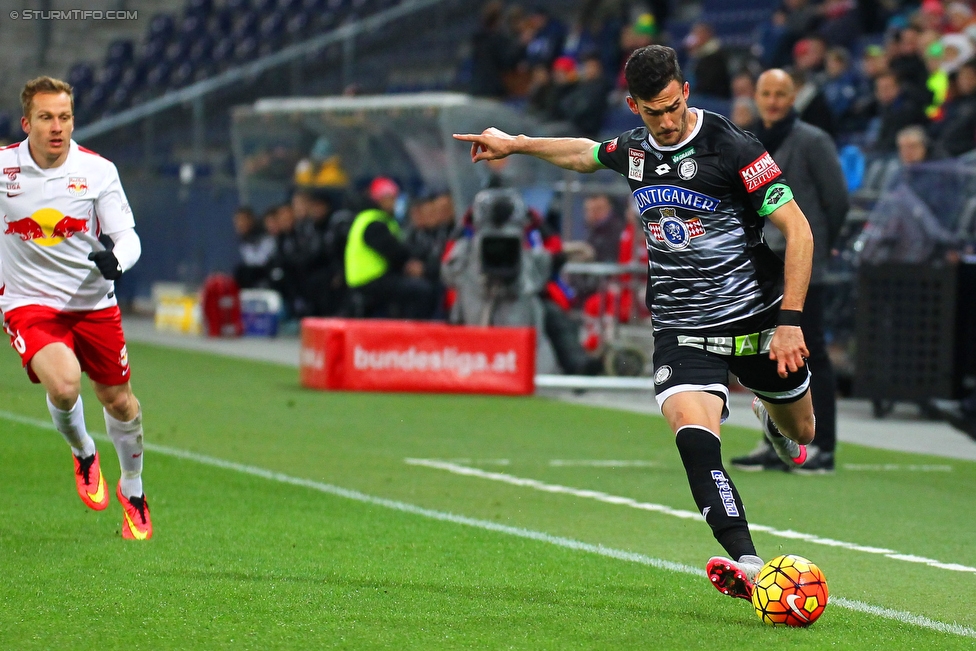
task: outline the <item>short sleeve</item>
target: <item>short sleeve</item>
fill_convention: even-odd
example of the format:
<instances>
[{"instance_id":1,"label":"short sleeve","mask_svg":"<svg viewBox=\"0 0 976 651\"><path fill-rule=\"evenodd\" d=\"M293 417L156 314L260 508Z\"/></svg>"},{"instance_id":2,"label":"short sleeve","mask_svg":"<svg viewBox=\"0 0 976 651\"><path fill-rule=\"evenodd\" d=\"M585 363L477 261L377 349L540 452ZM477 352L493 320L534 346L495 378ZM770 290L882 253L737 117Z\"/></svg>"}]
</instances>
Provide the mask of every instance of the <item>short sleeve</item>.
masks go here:
<instances>
[{"instance_id":1,"label":"short sleeve","mask_svg":"<svg viewBox=\"0 0 976 651\"><path fill-rule=\"evenodd\" d=\"M127 229L134 228L135 224L131 209L121 183L117 169L114 164L109 163L109 168L106 172L107 179L104 188L95 201L95 211L102 232L110 234L119 232Z\"/></svg>"},{"instance_id":2,"label":"short sleeve","mask_svg":"<svg viewBox=\"0 0 976 651\"><path fill-rule=\"evenodd\" d=\"M755 137L739 131L733 138L733 145L730 151L723 152L733 165L737 180L743 187L751 205L759 215L764 217L794 198L793 193L783 173L772 157Z\"/></svg>"},{"instance_id":3,"label":"short sleeve","mask_svg":"<svg viewBox=\"0 0 976 651\"><path fill-rule=\"evenodd\" d=\"M626 174L628 169L628 155L626 143L631 140L634 130L623 134L613 139L601 143L595 151L595 157L597 162L602 166L622 174Z\"/></svg>"}]
</instances>

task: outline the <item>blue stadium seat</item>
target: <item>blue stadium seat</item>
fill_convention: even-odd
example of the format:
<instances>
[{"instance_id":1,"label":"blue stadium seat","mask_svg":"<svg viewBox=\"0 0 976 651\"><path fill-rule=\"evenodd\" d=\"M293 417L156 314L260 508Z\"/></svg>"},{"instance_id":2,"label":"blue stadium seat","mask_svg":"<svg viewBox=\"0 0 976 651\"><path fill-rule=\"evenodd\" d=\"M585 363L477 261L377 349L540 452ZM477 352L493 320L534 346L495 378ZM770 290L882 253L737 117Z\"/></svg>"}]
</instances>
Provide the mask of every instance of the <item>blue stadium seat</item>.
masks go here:
<instances>
[{"instance_id":1,"label":"blue stadium seat","mask_svg":"<svg viewBox=\"0 0 976 651\"><path fill-rule=\"evenodd\" d=\"M290 42L296 42L304 39L311 33L313 26L313 16L311 11L305 10L301 10L290 17L287 22L286 27L286 31L287 37Z\"/></svg>"},{"instance_id":2,"label":"blue stadium seat","mask_svg":"<svg viewBox=\"0 0 976 651\"><path fill-rule=\"evenodd\" d=\"M253 36L248 36L236 44L234 54L234 59L242 64L255 58L258 54L259 44L257 38Z\"/></svg>"},{"instance_id":3,"label":"blue stadium seat","mask_svg":"<svg viewBox=\"0 0 976 651\"><path fill-rule=\"evenodd\" d=\"M278 0L256 0L255 9L260 15L264 16L273 13L277 8Z\"/></svg>"},{"instance_id":4,"label":"blue stadium seat","mask_svg":"<svg viewBox=\"0 0 976 651\"><path fill-rule=\"evenodd\" d=\"M228 63L234 59L236 42L232 37L225 37L217 41L212 52L212 56L213 60L216 64L221 65Z\"/></svg>"},{"instance_id":5,"label":"blue stadium seat","mask_svg":"<svg viewBox=\"0 0 976 651\"><path fill-rule=\"evenodd\" d=\"M125 69L122 64L114 63L110 63L102 68L101 72L99 74L99 83L105 85L114 85L121 81Z\"/></svg>"},{"instance_id":6,"label":"blue stadium seat","mask_svg":"<svg viewBox=\"0 0 976 651\"><path fill-rule=\"evenodd\" d=\"M214 14L210 20L210 32L214 37L223 36L231 33L233 27L235 14L232 10L227 7L220 7Z\"/></svg>"},{"instance_id":7,"label":"blue stadium seat","mask_svg":"<svg viewBox=\"0 0 976 651\"><path fill-rule=\"evenodd\" d=\"M184 9L184 16L189 16L193 15L205 19L213 12L213 0L187 0Z\"/></svg>"},{"instance_id":8,"label":"blue stadium seat","mask_svg":"<svg viewBox=\"0 0 976 651\"><path fill-rule=\"evenodd\" d=\"M175 30L175 22L173 16L169 14L157 14L150 20L149 31L149 40L153 40L158 39L164 42L168 41L172 36Z\"/></svg>"},{"instance_id":9,"label":"blue stadium seat","mask_svg":"<svg viewBox=\"0 0 976 651\"><path fill-rule=\"evenodd\" d=\"M168 83L169 78L172 71L172 65L168 62L164 60L151 67L147 73L146 80L146 86L151 90L157 92L163 90Z\"/></svg>"},{"instance_id":10,"label":"blue stadium seat","mask_svg":"<svg viewBox=\"0 0 976 651\"><path fill-rule=\"evenodd\" d=\"M107 49L105 64L116 63L122 65L126 65L132 61L134 52L133 41L126 39L118 39L111 42Z\"/></svg>"},{"instance_id":11,"label":"blue stadium seat","mask_svg":"<svg viewBox=\"0 0 976 651\"><path fill-rule=\"evenodd\" d=\"M206 19L197 15L188 15L181 21L178 38L183 39L194 39L199 37L206 33Z\"/></svg>"},{"instance_id":12,"label":"blue stadium seat","mask_svg":"<svg viewBox=\"0 0 976 651\"><path fill-rule=\"evenodd\" d=\"M248 10L239 17L233 29L232 34L235 41L239 43L248 37L252 37L257 34L260 21L260 17L257 11Z\"/></svg>"},{"instance_id":13,"label":"blue stadium seat","mask_svg":"<svg viewBox=\"0 0 976 651\"><path fill-rule=\"evenodd\" d=\"M277 0L276 10L283 12L286 14L292 14L301 10L303 4L302 0Z\"/></svg>"},{"instance_id":14,"label":"blue stadium seat","mask_svg":"<svg viewBox=\"0 0 976 651\"><path fill-rule=\"evenodd\" d=\"M172 88L180 88L188 85L194 81L195 66L189 60L185 60L177 66L170 76L168 85Z\"/></svg>"},{"instance_id":15,"label":"blue stadium seat","mask_svg":"<svg viewBox=\"0 0 976 651\"><path fill-rule=\"evenodd\" d=\"M77 93L80 90L85 91L93 85L95 80L94 70L91 65L84 62L80 62L72 66L68 74L67 79L68 83L72 85Z\"/></svg>"}]
</instances>

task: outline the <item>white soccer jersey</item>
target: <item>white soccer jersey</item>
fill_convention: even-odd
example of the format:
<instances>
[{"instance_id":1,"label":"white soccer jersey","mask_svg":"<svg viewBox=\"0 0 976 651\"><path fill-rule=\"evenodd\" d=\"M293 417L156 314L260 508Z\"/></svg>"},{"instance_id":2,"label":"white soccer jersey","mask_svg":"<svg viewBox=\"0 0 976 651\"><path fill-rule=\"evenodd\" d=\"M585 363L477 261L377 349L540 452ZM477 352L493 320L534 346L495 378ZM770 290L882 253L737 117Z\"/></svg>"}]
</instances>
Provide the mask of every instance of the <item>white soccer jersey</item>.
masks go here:
<instances>
[{"instance_id":1,"label":"white soccer jersey","mask_svg":"<svg viewBox=\"0 0 976 651\"><path fill-rule=\"evenodd\" d=\"M133 217L114 164L72 141L65 162L57 168L41 170L31 158L27 139L0 149L0 200L3 223L0 227L0 258L3 262L1 283L0 308L5 312L24 305L42 305L65 311L95 310L115 306L114 282L104 279L87 255L100 247L92 240L102 233L115 233L135 227Z\"/></svg>"}]
</instances>

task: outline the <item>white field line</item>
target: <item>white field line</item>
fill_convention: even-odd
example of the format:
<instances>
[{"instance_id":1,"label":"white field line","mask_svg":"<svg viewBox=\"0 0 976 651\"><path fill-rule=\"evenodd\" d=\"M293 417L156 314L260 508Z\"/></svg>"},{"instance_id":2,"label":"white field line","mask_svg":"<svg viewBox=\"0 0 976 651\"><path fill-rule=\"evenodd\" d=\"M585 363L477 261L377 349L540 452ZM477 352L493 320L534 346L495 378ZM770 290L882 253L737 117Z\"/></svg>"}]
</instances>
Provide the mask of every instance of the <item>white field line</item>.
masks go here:
<instances>
[{"instance_id":1,"label":"white field line","mask_svg":"<svg viewBox=\"0 0 976 651\"><path fill-rule=\"evenodd\" d=\"M555 459L549 461L549 465L553 467L605 467L609 468L622 467L656 467L660 464L652 461L642 460L603 460L585 459L567 460Z\"/></svg>"},{"instance_id":2,"label":"white field line","mask_svg":"<svg viewBox=\"0 0 976 651\"><path fill-rule=\"evenodd\" d=\"M283 483L302 487L320 492L435 520L452 523L550 544L568 549L590 553L613 559L636 563L664 570L705 578L705 572L699 568L626 551L593 544L531 530L424 508L411 504L374 496L328 484L295 477L253 466L241 464L166 446L145 444L146 450L160 454ZM957 624L949 624L904 611L899 611L831 595L830 604L894 621L953 635L976 639L976 630ZM48 430L56 430L51 422L23 416L0 410L0 418ZM106 434L92 433L99 440L109 440Z\"/></svg>"},{"instance_id":3,"label":"white field line","mask_svg":"<svg viewBox=\"0 0 976 651\"><path fill-rule=\"evenodd\" d=\"M486 471L480 469L432 459L417 459L409 458L404 461L411 465L423 466L446 471L460 475L480 478L551 493L564 494L637 509L661 513L684 519L703 519L699 513L674 508L664 505L637 501L631 498L611 495L600 491L579 489L506 474ZM798 540L872 554L879 554L895 560L924 564L936 568L954 571L976 573L976 567L950 563L913 555L903 554L890 549L867 546L836 540L790 530L781 530L769 526L750 523L750 530L754 532L763 532L777 537Z\"/></svg>"},{"instance_id":4,"label":"white field line","mask_svg":"<svg viewBox=\"0 0 976 651\"><path fill-rule=\"evenodd\" d=\"M953 466L949 465L923 464L852 464L846 463L841 465L845 470L856 471L893 471L897 472L901 471L916 472L953 472Z\"/></svg>"}]
</instances>

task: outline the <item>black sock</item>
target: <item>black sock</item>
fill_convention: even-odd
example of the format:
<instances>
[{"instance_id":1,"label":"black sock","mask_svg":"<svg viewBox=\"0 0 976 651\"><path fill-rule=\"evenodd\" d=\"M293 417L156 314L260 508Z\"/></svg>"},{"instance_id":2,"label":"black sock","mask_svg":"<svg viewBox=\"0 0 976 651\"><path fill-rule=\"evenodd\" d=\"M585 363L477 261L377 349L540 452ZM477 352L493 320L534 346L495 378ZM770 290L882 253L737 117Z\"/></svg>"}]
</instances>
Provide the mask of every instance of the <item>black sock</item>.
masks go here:
<instances>
[{"instance_id":1,"label":"black sock","mask_svg":"<svg viewBox=\"0 0 976 651\"><path fill-rule=\"evenodd\" d=\"M706 521L711 528L714 536L734 561L745 555L757 555L750 535L743 505L738 493L722 464L720 439L708 430L697 426L686 426L678 430L675 440L688 477L693 497L700 512L704 513Z\"/></svg>"}]
</instances>

